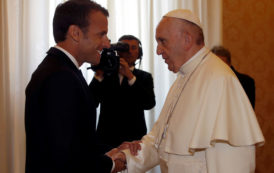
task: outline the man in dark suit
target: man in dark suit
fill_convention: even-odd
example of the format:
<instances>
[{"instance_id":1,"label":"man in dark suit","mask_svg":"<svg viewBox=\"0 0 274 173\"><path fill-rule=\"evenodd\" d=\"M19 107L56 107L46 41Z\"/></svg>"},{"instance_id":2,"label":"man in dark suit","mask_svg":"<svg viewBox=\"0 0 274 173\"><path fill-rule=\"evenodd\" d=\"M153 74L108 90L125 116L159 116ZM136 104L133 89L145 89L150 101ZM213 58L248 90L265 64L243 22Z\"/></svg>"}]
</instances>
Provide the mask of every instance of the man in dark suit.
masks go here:
<instances>
[{"instance_id":1,"label":"man in dark suit","mask_svg":"<svg viewBox=\"0 0 274 173\"><path fill-rule=\"evenodd\" d=\"M231 55L229 51L223 47L221 46L214 46L211 51L214 53L227 64L229 65L238 78L246 93L251 103L253 108L255 108L255 83L254 79L249 76L245 74L240 73L237 71L235 69L232 65L231 62Z\"/></svg>"},{"instance_id":2,"label":"man in dark suit","mask_svg":"<svg viewBox=\"0 0 274 173\"><path fill-rule=\"evenodd\" d=\"M97 135L102 142L114 147L118 146L125 141L140 140L142 136L146 134L147 132L146 124L144 114L144 110L149 110L155 106L155 99L153 79L151 74L142 70L134 68L137 60L141 61L142 55L142 48L139 39L131 35L124 35L118 40L129 45L129 50L124 52L123 51L119 51L120 61L119 75L118 72L108 75L104 75L104 71L98 69L90 85L91 90L93 90L100 105L100 114L97 131Z\"/></svg>"},{"instance_id":3,"label":"man in dark suit","mask_svg":"<svg viewBox=\"0 0 274 173\"><path fill-rule=\"evenodd\" d=\"M107 37L108 27L108 11L95 2L71 0L58 5L55 12L53 22L53 28L54 38L57 44L55 47L50 48L45 58L35 71L26 89L25 121L26 139L26 173L75 173L94 172L107 173L119 171L124 168L120 161L110 157L101 152L105 150L103 146L98 143L95 136L96 124L96 109L92 91L89 90L86 82L78 68L85 62L93 64L98 64L100 60L100 51L104 48L109 48L109 42Z\"/></svg>"}]
</instances>

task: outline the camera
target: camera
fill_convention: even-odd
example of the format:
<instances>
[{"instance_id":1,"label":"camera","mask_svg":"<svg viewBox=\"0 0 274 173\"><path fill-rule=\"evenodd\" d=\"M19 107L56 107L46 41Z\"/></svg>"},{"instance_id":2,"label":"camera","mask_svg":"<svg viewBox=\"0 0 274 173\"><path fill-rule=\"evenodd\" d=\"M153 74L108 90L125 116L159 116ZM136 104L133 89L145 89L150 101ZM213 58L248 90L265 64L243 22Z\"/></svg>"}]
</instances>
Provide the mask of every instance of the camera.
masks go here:
<instances>
[{"instance_id":1,"label":"camera","mask_svg":"<svg viewBox=\"0 0 274 173\"><path fill-rule=\"evenodd\" d=\"M101 54L101 56L100 63L97 65L92 65L90 68L94 71L100 69L104 71L104 75L110 76L110 75L114 74L118 74L120 63L120 58L117 52L119 51L122 52L128 52L129 50L129 45L126 43L122 42L118 42L113 44L112 45L111 43L110 48L104 48Z\"/></svg>"}]
</instances>

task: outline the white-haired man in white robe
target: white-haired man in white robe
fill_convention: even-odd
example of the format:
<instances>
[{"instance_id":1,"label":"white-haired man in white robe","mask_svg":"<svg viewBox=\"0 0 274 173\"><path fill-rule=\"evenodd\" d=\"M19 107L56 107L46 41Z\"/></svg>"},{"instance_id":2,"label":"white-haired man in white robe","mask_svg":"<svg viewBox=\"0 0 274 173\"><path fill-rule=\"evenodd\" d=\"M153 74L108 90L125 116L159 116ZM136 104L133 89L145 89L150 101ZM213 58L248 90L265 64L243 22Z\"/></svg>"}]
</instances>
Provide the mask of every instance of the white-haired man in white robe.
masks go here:
<instances>
[{"instance_id":1,"label":"white-haired man in white robe","mask_svg":"<svg viewBox=\"0 0 274 173\"><path fill-rule=\"evenodd\" d=\"M202 27L200 21L190 10L178 9L167 13L161 20L156 29L157 50L157 54L162 56L170 71L178 73L178 77L170 89L160 115L151 132L144 136L141 141L128 143L123 144L120 149L127 147L131 150L123 150L126 156L127 167L129 173L142 173L159 164L161 168L161 173L248 173L255 172L255 146L264 144L264 138L251 105L240 83L235 75L228 66L205 47Z\"/></svg>"}]
</instances>

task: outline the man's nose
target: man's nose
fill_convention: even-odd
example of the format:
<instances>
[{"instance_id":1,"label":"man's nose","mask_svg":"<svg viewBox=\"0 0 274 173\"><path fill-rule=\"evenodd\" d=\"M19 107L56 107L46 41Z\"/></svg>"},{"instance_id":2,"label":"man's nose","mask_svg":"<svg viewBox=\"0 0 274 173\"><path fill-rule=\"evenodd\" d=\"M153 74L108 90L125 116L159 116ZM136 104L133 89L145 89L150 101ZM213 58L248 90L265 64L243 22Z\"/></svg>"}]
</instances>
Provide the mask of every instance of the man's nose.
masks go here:
<instances>
[{"instance_id":1,"label":"man's nose","mask_svg":"<svg viewBox=\"0 0 274 173\"><path fill-rule=\"evenodd\" d=\"M156 53L159 55L161 55L163 51L162 52L162 48L158 45L157 44Z\"/></svg>"},{"instance_id":2,"label":"man's nose","mask_svg":"<svg viewBox=\"0 0 274 173\"><path fill-rule=\"evenodd\" d=\"M103 41L103 48L110 48L110 41L107 36L106 37Z\"/></svg>"}]
</instances>

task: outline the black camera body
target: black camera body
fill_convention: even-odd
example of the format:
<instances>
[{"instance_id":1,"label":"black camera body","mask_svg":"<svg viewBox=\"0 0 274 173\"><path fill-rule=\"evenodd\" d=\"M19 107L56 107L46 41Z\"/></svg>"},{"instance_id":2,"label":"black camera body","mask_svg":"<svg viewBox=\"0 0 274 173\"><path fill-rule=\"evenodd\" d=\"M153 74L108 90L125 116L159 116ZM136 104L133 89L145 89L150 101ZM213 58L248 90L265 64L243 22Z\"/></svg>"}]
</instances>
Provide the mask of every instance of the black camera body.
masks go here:
<instances>
[{"instance_id":1,"label":"black camera body","mask_svg":"<svg viewBox=\"0 0 274 173\"><path fill-rule=\"evenodd\" d=\"M120 58L118 55L117 51L124 52L128 52L129 50L129 46L127 43L121 42L116 42L118 43L111 44L110 48L104 48L101 54L101 56L100 63L97 65L93 65L92 64L91 69L95 71L99 69L104 71L104 75L110 76L110 75L114 74L118 74L120 63Z\"/></svg>"}]
</instances>

